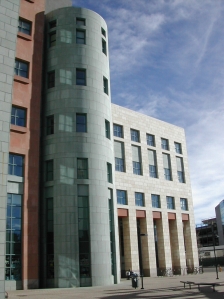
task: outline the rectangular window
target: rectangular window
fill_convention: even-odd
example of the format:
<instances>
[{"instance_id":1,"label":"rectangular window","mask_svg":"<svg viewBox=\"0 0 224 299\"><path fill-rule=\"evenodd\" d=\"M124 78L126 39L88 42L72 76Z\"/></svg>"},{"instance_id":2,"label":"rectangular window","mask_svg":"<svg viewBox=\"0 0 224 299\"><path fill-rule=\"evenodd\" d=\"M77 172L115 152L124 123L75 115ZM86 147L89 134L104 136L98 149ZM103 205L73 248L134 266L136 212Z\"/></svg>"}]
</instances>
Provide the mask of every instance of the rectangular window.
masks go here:
<instances>
[{"instance_id":1,"label":"rectangular window","mask_svg":"<svg viewBox=\"0 0 224 299\"><path fill-rule=\"evenodd\" d=\"M136 146L132 146L132 156L133 170L133 174L140 175L142 175L141 162L141 152L140 147Z\"/></svg>"},{"instance_id":2,"label":"rectangular window","mask_svg":"<svg viewBox=\"0 0 224 299\"><path fill-rule=\"evenodd\" d=\"M53 167L54 169L53 164L53 160L49 160L47 161L46 162L46 181L52 181L53 179Z\"/></svg>"},{"instance_id":3,"label":"rectangular window","mask_svg":"<svg viewBox=\"0 0 224 299\"><path fill-rule=\"evenodd\" d=\"M109 163L107 163L107 179L109 183L112 183L112 165Z\"/></svg>"},{"instance_id":4,"label":"rectangular window","mask_svg":"<svg viewBox=\"0 0 224 299\"><path fill-rule=\"evenodd\" d=\"M132 129L131 130L131 140L136 142L140 142L139 133L139 131Z\"/></svg>"},{"instance_id":5,"label":"rectangular window","mask_svg":"<svg viewBox=\"0 0 224 299\"><path fill-rule=\"evenodd\" d=\"M176 157L177 168L177 172L178 180L180 183L185 183L184 169L183 162L183 158L179 157Z\"/></svg>"},{"instance_id":6,"label":"rectangular window","mask_svg":"<svg viewBox=\"0 0 224 299\"><path fill-rule=\"evenodd\" d=\"M105 92L108 96L109 93L108 88L108 79L104 77L103 76L103 80L104 94Z\"/></svg>"},{"instance_id":7,"label":"rectangular window","mask_svg":"<svg viewBox=\"0 0 224 299\"><path fill-rule=\"evenodd\" d=\"M166 198L167 204L167 208L170 209L175 209L175 206L174 197L168 196Z\"/></svg>"},{"instance_id":8,"label":"rectangular window","mask_svg":"<svg viewBox=\"0 0 224 299\"><path fill-rule=\"evenodd\" d=\"M79 44L85 44L86 42L85 32L86 31L82 30L77 29L76 32L76 43Z\"/></svg>"},{"instance_id":9,"label":"rectangular window","mask_svg":"<svg viewBox=\"0 0 224 299\"><path fill-rule=\"evenodd\" d=\"M156 152L152 150L148 150L149 166L149 176L153 178L157 178L158 177L157 170Z\"/></svg>"},{"instance_id":10,"label":"rectangular window","mask_svg":"<svg viewBox=\"0 0 224 299\"><path fill-rule=\"evenodd\" d=\"M172 180L171 167L170 159L170 155L166 154L163 154L163 160L164 172L164 176L165 180L169 180L170 181Z\"/></svg>"},{"instance_id":11,"label":"rectangular window","mask_svg":"<svg viewBox=\"0 0 224 299\"><path fill-rule=\"evenodd\" d=\"M85 114L78 114L77 112L76 117L76 132L87 132L87 115Z\"/></svg>"},{"instance_id":12,"label":"rectangular window","mask_svg":"<svg viewBox=\"0 0 224 299\"><path fill-rule=\"evenodd\" d=\"M188 203L186 198L180 198L180 200L181 210L188 211Z\"/></svg>"},{"instance_id":13,"label":"rectangular window","mask_svg":"<svg viewBox=\"0 0 224 299\"><path fill-rule=\"evenodd\" d=\"M21 280L21 241L22 233L21 235L22 217L22 195L18 194L12 194L8 193L7 196L7 206L6 229L6 245L5 268L5 280Z\"/></svg>"},{"instance_id":14,"label":"rectangular window","mask_svg":"<svg viewBox=\"0 0 224 299\"><path fill-rule=\"evenodd\" d=\"M105 120L105 134L106 138L110 139L110 122L107 120Z\"/></svg>"},{"instance_id":15,"label":"rectangular window","mask_svg":"<svg viewBox=\"0 0 224 299\"><path fill-rule=\"evenodd\" d=\"M55 71L50 71L52 72L48 72L47 83L48 90L50 88L56 87L55 86Z\"/></svg>"},{"instance_id":16,"label":"rectangular window","mask_svg":"<svg viewBox=\"0 0 224 299\"><path fill-rule=\"evenodd\" d=\"M119 158L115 157L115 171L124 172L125 171L124 168L124 159Z\"/></svg>"},{"instance_id":17,"label":"rectangular window","mask_svg":"<svg viewBox=\"0 0 224 299\"><path fill-rule=\"evenodd\" d=\"M56 20L52 20L54 21L49 22L49 29L51 29L55 28L57 24Z\"/></svg>"},{"instance_id":18,"label":"rectangular window","mask_svg":"<svg viewBox=\"0 0 224 299\"><path fill-rule=\"evenodd\" d=\"M122 190L117 190L117 204L126 205L127 205L127 195L126 191Z\"/></svg>"},{"instance_id":19,"label":"rectangular window","mask_svg":"<svg viewBox=\"0 0 224 299\"><path fill-rule=\"evenodd\" d=\"M174 142L175 148L176 153L178 154L182 154L182 148L180 143Z\"/></svg>"},{"instance_id":20,"label":"rectangular window","mask_svg":"<svg viewBox=\"0 0 224 299\"><path fill-rule=\"evenodd\" d=\"M26 109L15 107L17 106L12 106L11 115L11 124L24 127L26 126Z\"/></svg>"},{"instance_id":21,"label":"rectangular window","mask_svg":"<svg viewBox=\"0 0 224 299\"><path fill-rule=\"evenodd\" d=\"M15 75L22 76L20 77L28 78L29 72L29 63L27 62L22 61L18 59L16 59L15 62L15 67L14 71Z\"/></svg>"},{"instance_id":22,"label":"rectangular window","mask_svg":"<svg viewBox=\"0 0 224 299\"><path fill-rule=\"evenodd\" d=\"M54 218L53 201L53 197L47 197L46 200L46 207L47 213L46 217L47 227L47 241L46 239L47 247L47 267L46 265L47 271L47 278L50 279L54 278ZM47 188L46 189L46 193L53 193L53 187L49 187Z\"/></svg>"},{"instance_id":23,"label":"rectangular window","mask_svg":"<svg viewBox=\"0 0 224 299\"><path fill-rule=\"evenodd\" d=\"M46 121L47 135L55 134L54 133L54 115L49 115L51 116L47 116Z\"/></svg>"},{"instance_id":24,"label":"rectangular window","mask_svg":"<svg viewBox=\"0 0 224 299\"><path fill-rule=\"evenodd\" d=\"M88 159L84 158L77 158L77 178L80 179L88 179Z\"/></svg>"},{"instance_id":25,"label":"rectangular window","mask_svg":"<svg viewBox=\"0 0 224 299\"><path fill-rule=\"evenodd\" d=\"M76 25L86 26L85 25L85 19L83 18L76 18Z\"/></svg>"},{"instance_id":26,"label":"rectangular window","mask_svg":"<svg viewBox=\"0 0 224 299\"><path fill-rule=\"evenodd\" d=\"M155 146L155 136L150 134L146 134L147 141L147 145L151 146Z\"/></svg>"},{"instance_id":27,"label":"rectangular window","mask_svg":"<svg viewBox=\"0 0 224 299\"><path fill-rule=\"evenodd\" d=\"M101 26L101 31L102 35L106 37L106 32Z\"/></svg>"},{"instance_id":28,"label":"rectangular window","mask_svg":"<svg viewBox=\"0 0 224 299\"><path fill-rule=\"evenodd\" d=\"M49 34L49 47L52 47L56 45L56 31L52 32Z\"/></svg>"},{"instance_id":29,"label":"rectangular window","mask_svg":"<svg viewBox=\"0 0 224 299\"><path fill-rule=\"evenodd\" d=\"M161 208L160 200L160 196L155 194L151 194L152 206L154 208Z\"/></svg>"},{"instance_id":30,"label":"rectangular window","mask_svg":"<svg viewBox=\"0 0 224 299\"><path fill-rule=\"evenodd\" d=\"M84 69L76 69L76 85L81 85L85 86L86 84L86 70Z\"/></svg>"},{"instance_id":31,"label":"rectangular window","mask_svg":"<svg viewBox=\"0 0 224 299\"><path fill-rule=\"evenodd\" d=\"M138 206L144 207L145 206L144 203L144 194L143 193L135 192L135 205Z\"/></svg>"},{"instance_id":32,"label":"rectangular window","mask_svg":"<svg viewBox=\"0 0 224 299\"><path fill-rule=\"evenodd\" d=\"M113 126L114 136L118 137L123 138L123 127L121 125L113 124Z\"/></svg>"},{"instance_id":33,"label":"rectangular window","mask_svg":"<svg viewBox=\"0 0 224 299\"><path fill-rule=\"evenodd\" d=\"M124 162L124 144L125 143L121 142L114 141L114 146L115 162L115 170L118 171L123 172L125 171Z\"/></svg>"},{"instance_id":34,"label":"rectangular window","mask_svg":"<svg viewBox=\"0 0 224 299\"><path fill-rule=\"evenodd\" d=\"M162 149L167 150L169 150L169 143L167 139L161 138L161 145Z\"/></svg>"},{"instance_id":35,"label":"rectangular window","mask_svg":"<svg viewBox=\"0 0 224 299\"><path fill-rule=\"evenodd\" d=\"M8 173L9 175L13 175L23 177L24 175L24 156L10 153L9 156Z\"/></svg>"},{"instance_id":36,"label":"rectangular window","mask_svg":"<svg viewBox=\"0 0 224 299\"><path fill-rule=\"evenodd\" d=\"M21 18L19 18L18 31L24 33L28 35L31 35L31 22L23 19Z\"/></svg>"},{"instance_id":37,"label":"rectangular window","mask_svg":"<svg viewBox=\"0 0 224 299\"><path fill-rule=\"evenodd\" d=\"M103 38L102 41L102 52L106 55L107 55L107 51L106 42Z\"/></svg>"}]
</instances>

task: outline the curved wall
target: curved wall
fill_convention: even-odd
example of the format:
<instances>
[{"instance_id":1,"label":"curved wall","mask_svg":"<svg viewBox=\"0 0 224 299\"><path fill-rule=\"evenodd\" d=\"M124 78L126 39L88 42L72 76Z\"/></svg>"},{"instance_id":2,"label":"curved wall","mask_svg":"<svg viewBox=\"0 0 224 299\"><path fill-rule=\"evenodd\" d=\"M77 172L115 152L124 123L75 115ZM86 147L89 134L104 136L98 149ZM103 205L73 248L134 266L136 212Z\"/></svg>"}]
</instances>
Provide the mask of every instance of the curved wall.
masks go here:
<instances>
[{"instance_id":1,"label":"curved wall","mask_svg":"<svg viewBox=\"0 0 224 299\"><path fill-rule=\"evenodd\" d=\"M107 163L111 164L114 170L113 140L106 138L105 127L105 119L109 122L112 129L110 90L109 57L102 52L102 38L107 42L107 27L105 21L97 14L86 9L70 7L58 9L46 15L47 44L46 55L45 75L46 79L44 112L45 116L44 135L43 139L44 149L43 159L45 167L44 196L46 203L48 198L53 198L54 244L54 274L44 278L54 287L66 287L92 285L104 285L113 283L113 276L111 270L111 258L108 195L108 188L114 189L113 183L108 183L107 172ZM78 191L80 196L87 196L89 200L89 206L90 260L90 278L84 270L80 278L80 258L79 254L80 242L80 218L82 213L78 206ZM77 179L77 158L88 158L88 179ZM87 115L87 132L77 132L77 113ZM86 86L77 85L77 69L86 70ZM53 179L48 181L46 177L46 164L48 160L53 160ZM47 116L54 116L54 134L47 134ZM85 44L77 44L76 39L77 29L85 33ZM49 72L55 71L55 87L48 88ZM49 47L50 34L56 31L56 43ZM109 96L104 91L104 78L108 79ZM49 21L57 21L56 27L49 29ZM76 23L77 18L85 19L85 25ZM102 33L101 27L106 31L106 39ZM42 212L47 214L46 205ZM46 252L48 249L47 244L45 244ZM49 268L48 261L45 266ZM48 236L47 230L44 236ZM88 224L88 220L83 222Z\"/></svg>"}]
</instances>

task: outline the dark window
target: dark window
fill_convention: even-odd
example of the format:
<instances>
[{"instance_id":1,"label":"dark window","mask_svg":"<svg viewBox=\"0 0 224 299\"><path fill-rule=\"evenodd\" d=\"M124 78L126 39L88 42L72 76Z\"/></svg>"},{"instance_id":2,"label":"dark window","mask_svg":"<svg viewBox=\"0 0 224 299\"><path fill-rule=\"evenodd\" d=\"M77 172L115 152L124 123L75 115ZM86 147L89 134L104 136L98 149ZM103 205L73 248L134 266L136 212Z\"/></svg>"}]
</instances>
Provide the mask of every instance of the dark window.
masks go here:
<instances>
[{"instance_id":1,"label":"dark window","mask_svg":"<svg viewBox=\"0 0 224 299\"><path fill-rule=\"evenodd\" d=\"M161 145L162 149L167 150L169 150L169 144L167 139L161 138Z\"/></svg>"},{"instance_id":2,"label":"dark window","mask_svg":"<svg viewBox=\"0 0 224 299\"><path fill-rule=\"evenodd\" d=\"M19 108L15 106L12 106L11 115L11 124L24 127L26 126L26 109Z\"/></svg>"},{"instance_id":3,"label":"dark window","mask_svg":"<svg viewBox=\"0 0 224 299\"><path fill-rule=\"evenodd\" d=\"M85 32L86 31L77 29L76 32L76 43L79 44L84 44L86 43L85 36Z\"/></svg>"},{"instance_id":4,"label":"dark window","mask_svg":"<svg viewBox=\"0 0 224 299\"><path fill-rule=\"evenodd\" d=\"M105 121L105 134L106 138L110 139L110 122L106 120Z\"/></svg>"},{"instance_id":5,"label":"dark window","mask_svg":"<svg viewBox=\"0 0 224 299\"><path fill-rule=\"evenodd\" d=\"M55 28L57 24L56 20L52 20L54 21L49 22L49 29L51 29Z\"/></svg>"},{"instance_id":6,"label":"dark window","mask_svg":"<svg viewBox=\"0 0 224 299\"><path fill-rule=\"evenodd\" d=\"M49 47L52 47L56 45L56 32L54 31L55 32L51 32L49 35Z\"/></svg>"},{"instance_id":7,"label":"dark window","mask_svg":"<svg viewBox=\"0 0 224 299\"><path fill-rule=\"evenodd\" d=\"M106 42L103 38L102 41L102 52L106 55L107 55L107 51Z\"/></svg>"},{"instance_id":8,"label":"dark window","mask_svg":"<svg viewBox=\"0 0 224 299\"><path fill-rule=\"evenodd\" d=\"M76 85L81 85L85 86L86 84L86 70L84 69L76 69Z\"/></svg>"},{"instance_id":9,"label":"dark window","mask_svg":"<svg viewBox=\"0 0 224 299\"><path fill-rule=\"evenodd\" d=\"M160 196L155 194L152 194L151 197L152 203L152 207L155 208L161 208L160 201Z\"/></svg>"},{"instance_id":10,"label":"dark window","mask_svg":"<svg viewBox=\"0 0 224 299\"><path fill-rule=\"evenodd\" d=\"M87 115L85 114L76 114L76 132L87 132Z\"/></svg>"},{"instance_id":11,"label":"dark window","mask_svg":"<svg viewBox=\"0 0 224 299\"><path fill-rule=\"evenodd\" d=\"M135 192L135 204L136 206L140 206L144 207L144 194L143 193Z\"/></svg>"},{"instance_id":12,"label":"dark window","mask_svg":"<svg viewBox=\"0 0 224 299\"><path fill-rule=\"evenodd\" d=\"M109 94L108 87L108 78L107 80L104 76L103 78L103 81L104 93Z\"/></svg>"},{"instance_id":13,"label":"dark window","mask_svg":"<svg viewBox=\"0 0 224 299\"><path fill-rule=\"evenodd\" d=\"M112 165L109 163L107 163L107 179L109 183L112 183Z\"/></svg>"},{"instance_id":14,"label":"dark window","mask_svg":"<svg viewBox=\"0 0 224 299\"><path fill-rule=\"evenodd\" d=\"M126 191L122 190L117 190L117 204L126 205L127 205L127 195Z\"/></svg>"},{"instance_id":15,"label":"dark window","mask_svg":"<svg viewBox=\"0 0 224 299\"><path fill-rule=\"evenodd\" d=\"M182 210L187 211L188 209L188 203L186 198L180 198L181 211Z\"/></svg>"},{"instance_id":16,"label":"dark window","mask_svg":"<svg viewBox=\"0 0 224 299\"><path fill-rule=\"evenodd\" d=\"M55 87L55 71L50 71L52 72L48 72L48 79L47 84L48 88L52 88Z\"/></svg>"},{"instance_id":17,"label":"dark window","mask_svg":"<svg viewBox=\"0 0 224 299\"><path fill-rule=\"evenodd\" d=\"M20 77L28 78L29 67L29 63L27 62L26 62L16 59L15 62L15 70L14 68L15 75L22 76Z\"/></svg>"},{"instance_id":18,"label":"dark window","mask_svg":"<svg viewBox=\"0 0 224 299\"><path fill-rule=\"evenodd\" d=\"M168 196L166 197L167 203L167 208L170 209L175 209L175 206L174 197Z\"/></svg>"},{"instance_id":19,"label":"dark window","mask_svg":"<svg viewBox=\"0 0 224 299\"><path fill-rule=\"evenodd\" d=\"M139 133L139 131L132 129L131 130L131 140L136 142L140 142Z\"/></svg>"},{"instance_id":20,"label":"dark window","mask_svg":"<svg viewBox=\"0 0 224 299\"><path fill-rule=\"evenodd\" d=\"M24 156L15 154L9 154L8 174L11 175L13 175L23 177L24 173Z\"/></svg>"},{"instance_id":21,"label":"dark window","mask_svg":"<svg viewBox=\"0 0 224 299\"><path fill-rule=\"evenodd\" d=\"M103 34L106 38L106 32L101 26L101 30L102 36Z\"/></svg>"},{"instance_id":22,"label":"dark window","mask_svg":"<svg viewBox=\"0 0 224 299\"><path fill-rule=\"evenodd\" d=\"M19 20L18 31L24 33L28 35L31 35L31 22L23 19L21 18L19 18Z\"/></svg>"},{"instance_id":23,"label":"dark window","mask_svg":"<svg viewBox=\"0 0 224 299\"><path fill-rule=\"evenodd\" d=\"M174 142L175 146L175 149L176 153L181 154L182 154L182 150L181 145L180 143Z\"/></svg>"},{"instance_id":24,"label":"dark window","mask_svg":"<svg viewBox=\"0 0 224 299\"><path fill-rule=\"evenodd\" d=\"M47 161L46 162L46 181L52 181L53 179L53 167L54 169L53 164L53 160L49 160Z\"/></svg>"},{"instance_id":25,"label":"dark window","mask_svg":"<svg viewBox=\"0 0 224 299\"><path fill-rule=\"evenodd\" d=\"M115 170L120 172L124 172L124 159L123 158L119 158L115 157Z\"/></svg>"},{"instance_id":26,"label":"dark window","mask_svg":"<svg viewBox=\"0 0 224 299\"><path fill-rule=\"evenodd\" d=\"M150 134L146 134L147 140L147 145L151 146L155 146L155 136Z\"/></svg>"},{"instance_id":27,"label":"dark window","mask_svg":"<svg viewBox=\"0 0 224 299\"><path fill-rule=\"evenodd\" d=\"M114 124L113 126L114 136L118 137L123 138L123 127L120 125Z\"/></svg>"},{"instance_id":28,"label":"dark window","mask_svg":"<svg viewBox=\"0 0 224 299\"><path fill-rule=\"evenodd\" d=\"M77 178L80 179L88 179L88 159L84 158L77 158Z\"/></svg>"},{"instance_id":29,"label":"dark window","mask_svg":"<svg viewBox=\"0 0 224 299\"><path fill-rule=\"evenodd\" d=\"M52 116L47 116L47 135L55 134L54 133L54 115L50 115Z\"/></svg>"},{"instance_id":30,"label":"dark window","mask_svg":"<svg viewBox=\"0 0 224 299\"><path fill-rule=\"evenodd\" d=\"M80 25L85 26L85 19L83 18L76 18L76 25Z\"/></svg>"},{"instance_id":31,"label":"dark window","mask_svg":"<svg viewBox=\"0 0 224 299\"><path fill-rule=\"evenodd\" d=\"M141 175L141 163L139 162L134 161L132 162L133 164L133 174L140 175Z\"/></svg>"}]
</instances>

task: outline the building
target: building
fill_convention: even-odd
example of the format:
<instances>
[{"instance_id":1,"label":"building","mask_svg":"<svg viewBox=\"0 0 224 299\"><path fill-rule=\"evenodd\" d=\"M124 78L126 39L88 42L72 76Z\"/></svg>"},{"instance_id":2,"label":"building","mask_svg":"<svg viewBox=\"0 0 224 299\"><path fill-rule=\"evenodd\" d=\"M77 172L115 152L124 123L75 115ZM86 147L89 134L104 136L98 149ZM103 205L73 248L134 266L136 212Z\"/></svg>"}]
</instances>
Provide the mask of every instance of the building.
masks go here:
<instances>
[{"instance_id":1,"label":"building","mask_svg":"<svg viewBox=\"0 0 224 299\"><path fill-rule=\"evenodd\" d=\"M222 200L215 208L217 224L218 233L219 239L219 243L220 245L224 245L224 200Z\"/></svg>"},{"instance_id":2,"label":"building","mask_svg":"<svg viewBox=\"0 0 224 299\"><path fill-rule=\"evenodd\" d=\"M139 272L139 257L143 257L144 276L156 276L167 267L172 267L179 273L187 266L198 266L198 257L185 136L183 129L110 103L110 79L107 26L102 17L90 10L72 7L65 1L51 1L37 0L14 0L0 1L2 27L0 46L1 51L0 96L0 188L1 192L0 221L1 246L0 270L5 273L0 282L0 298L4 298L4 289L20 289L44 287L68 287L104 285L118 283L128 268ZM142 253L138 248L142 243Z\"/></svg>"}]
</instances>

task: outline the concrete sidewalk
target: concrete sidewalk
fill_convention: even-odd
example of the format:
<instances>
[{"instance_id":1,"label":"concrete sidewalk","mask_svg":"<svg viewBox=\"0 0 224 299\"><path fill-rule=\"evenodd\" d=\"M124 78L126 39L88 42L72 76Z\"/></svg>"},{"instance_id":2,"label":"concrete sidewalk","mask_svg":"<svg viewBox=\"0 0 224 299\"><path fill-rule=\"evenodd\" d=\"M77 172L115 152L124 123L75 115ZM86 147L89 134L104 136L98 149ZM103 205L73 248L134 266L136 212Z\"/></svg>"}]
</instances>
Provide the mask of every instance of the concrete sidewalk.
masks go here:
<instances>
[{"instance_id":1,"label":"concrete sidewalk","mask_svg":"<svg viewBox=\"0 0 224 299\"><path fill-rule=\"evenodd\" d=\"M154 298L152 299L164 298L168 299L173 298L191 298L193 297L199 299L205 298L209 299L216 298L224 298L224 272L219 272L219 280L216 279L216 272L208 272L203 274L191 275L168 277L144 278L144 289L141 289L141 280L139 280L139 286L136 290L131 287L131 280L122 280L120 284L116 285L100 287L71 288L69 289L44 289L20 291L8 291L9 299L17 299L21 298L34 299L68 299L72 298L81 299L89 299L93 298L104 299L104 298L111 299L139 299ZM192 286L191 290L187 285L185 289L180 280L184 281L220 283L221 285L216 287L216 291L214 293L212 287L208 286L202 286L200 292L196 286Z\"/></svg>"}]
</instances>

